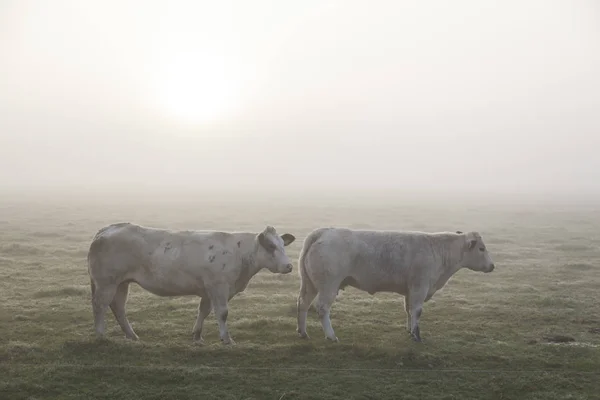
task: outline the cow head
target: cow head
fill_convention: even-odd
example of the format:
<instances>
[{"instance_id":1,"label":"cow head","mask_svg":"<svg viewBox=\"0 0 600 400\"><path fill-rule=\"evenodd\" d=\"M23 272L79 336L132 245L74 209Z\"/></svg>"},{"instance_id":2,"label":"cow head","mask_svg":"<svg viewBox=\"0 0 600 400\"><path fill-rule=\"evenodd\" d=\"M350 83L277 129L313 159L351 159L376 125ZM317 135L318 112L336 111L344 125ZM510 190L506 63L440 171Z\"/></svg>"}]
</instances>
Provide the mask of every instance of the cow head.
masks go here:
<instances>
[{"instance_id":1,"label":"cow head","mask_svg":"<svg viewBox=\"0 0 600 400\"><path fill-rule=\"evenodd\" d=\"M495 266L489 254L480 234L477 232L470 232L462 234L465 238L465 247L462 260L462 266L472 270L488 273L493 271Z\"/></svg>"},{"instance_id":2,"label":"cow head","mask_svg":"<svg viewBox=\"0 0 600 400\"><path fill-rule=\"evenodd\" d=\"M292 265L284 247L295 241L295 237L289 233L285 233L280 236L273 227L267 226L264 231L257 235L257 245L256 262L263 267L267 268L272 272L286 274L292 272Z\"/></svg>"}]
</instances>

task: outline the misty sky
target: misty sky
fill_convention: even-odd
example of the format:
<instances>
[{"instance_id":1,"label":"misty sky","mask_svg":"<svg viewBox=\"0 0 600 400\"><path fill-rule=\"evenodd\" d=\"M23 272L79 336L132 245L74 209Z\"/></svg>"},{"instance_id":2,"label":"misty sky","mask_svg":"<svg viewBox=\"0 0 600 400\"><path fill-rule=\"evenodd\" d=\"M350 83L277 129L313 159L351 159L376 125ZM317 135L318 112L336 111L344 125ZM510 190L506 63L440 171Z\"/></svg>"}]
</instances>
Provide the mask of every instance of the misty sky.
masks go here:
<instances>
[{"instance_id":1,"label":"misty sky","mask_svg":"<svg viewBox=\"0 0 600 400\"><path fill-rule=\"evenodd\" d=\"M54 1L0 0L0 186L6 189L18 187L189 187L199 192L240 187L278 192L317 189L380 189L512 193L561 192L581 196L600 193L600 2L592 0L448 1L255 0L223 1Z\"/></svg>"}]
</instances>

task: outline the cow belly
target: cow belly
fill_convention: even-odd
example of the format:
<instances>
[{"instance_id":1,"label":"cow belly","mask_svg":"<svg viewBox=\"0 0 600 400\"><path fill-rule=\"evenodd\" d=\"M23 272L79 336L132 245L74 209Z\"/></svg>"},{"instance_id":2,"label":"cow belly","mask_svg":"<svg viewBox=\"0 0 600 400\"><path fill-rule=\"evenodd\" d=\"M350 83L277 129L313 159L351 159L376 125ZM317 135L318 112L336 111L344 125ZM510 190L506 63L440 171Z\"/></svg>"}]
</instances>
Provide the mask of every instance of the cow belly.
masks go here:
<instances>
[{"instance_id":1,"label":"cow belly","mask_svg":"<svg viewBox=\"0 0 600 400\"><path fill-rule=\"evenodd\" d=\"M381 279L373 279L373 277L368 278L366 277L359 277L349 276L344 279L340 285L340 289L344 289L347 285L366 292L372 294L379 292L387 292L400 293L401 291L398 285L389 280Z\"/></svg>"},{"instance_id":2,"label":"cow belly","mask_svg":"<svg viewBox=\"0 0 600 400\"><path fill-rule=\"evenodd\" d=\"M197 279L191 279L183 274L176 274L176 276L172 276L159 278L153 277L137 277L132 280L137 283L146 290L156 295L166 297L193 295L202 296L205 292L204 287L201 281Z\"/></svg>"}]
</instances>

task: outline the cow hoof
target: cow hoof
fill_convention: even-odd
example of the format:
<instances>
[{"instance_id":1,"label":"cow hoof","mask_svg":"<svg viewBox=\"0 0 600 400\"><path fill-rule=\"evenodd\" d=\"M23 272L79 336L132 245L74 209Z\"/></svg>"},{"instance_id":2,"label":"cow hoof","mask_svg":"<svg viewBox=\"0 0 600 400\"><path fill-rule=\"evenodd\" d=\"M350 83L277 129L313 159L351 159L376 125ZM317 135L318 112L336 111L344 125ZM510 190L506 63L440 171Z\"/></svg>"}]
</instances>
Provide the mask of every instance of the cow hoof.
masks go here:
<instances>
[{"instance_id":1,"label":"cow hoof","mask_svg":"<svg viewBox=\"0 0 600 400\"><path fill-rule=\"evenodd\" d=\"M193 343L197 345L204 345L205 343L203 338L201 337L199 338L194 338Z\"/></svg>"},{"instance_id":2,"label":"cow hoof","mask_svg":"<svg viewBox=\"0 0 600 400\"><path fill-rule=\"evenodd\" d=\"M412 339L413 341L418 343L422 343L422 339L419 337L412 335Z\"/></svg>"},{"instance_id":3,"label":"cow hoof","mask_svg":"<svg viewBox=\"0 0 600 400\"><path fill-rule=\"evenodd\" d=\"M303 339L310 339L309 335L305 332L301 333L298 333L298 336Z\"/></svg>"},{"instance_id":4,"label":"cow hoof","mask_svg":"<svg viewBox=\"0 0 600 400\"><path fill-rule=\"evenodd\" d=\"M134 336L126 336L126 339L134 341L139 341L139 337L136 335Z\"/></svg>"},{"instance_id":5,"label":"cow hoof","mask_svg":"<svg viewBox=\"0 0 600 400\"><path fill-rule=\"evenodd\" d=\"M339 341L340 340L336 337L332 338L328 337L326 337L326 339L335 343L338 343Z\"/></svg>"},{"instance_id":6,"label":"cow hoof","mask_svg":"<svg viewBox=\"0 0 600 400\"><path fill-rule=\"evenodd\" d=\"M221 339L223 344L226 345L234 345L236 344L234 340L230 338L226 339Z\"/></svg>"}]
</instances>

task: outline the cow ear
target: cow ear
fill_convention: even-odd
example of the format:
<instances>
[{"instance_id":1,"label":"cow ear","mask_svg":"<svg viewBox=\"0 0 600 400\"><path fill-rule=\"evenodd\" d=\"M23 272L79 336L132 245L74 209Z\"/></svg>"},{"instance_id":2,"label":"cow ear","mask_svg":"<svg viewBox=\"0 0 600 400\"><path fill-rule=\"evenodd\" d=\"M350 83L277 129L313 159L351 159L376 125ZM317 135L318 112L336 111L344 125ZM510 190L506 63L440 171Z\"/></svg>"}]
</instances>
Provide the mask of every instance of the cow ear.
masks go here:
<instances>
[{"instance_id":1,"label":"cow ear","mask_svg":"<svg viewBox=\"0 0 600 400\"><path fill-rule=\"evenodd\" d=\"M261 232L258 236L258 240L260 245L265 248L267 248L268 245L267 242L264 232Z\"/></svg>"},{"instance_id":2,"label":"cow ear","mask_svg":"<svg viewBox=\"0 0 600 400\"><path fill-rule=\"evenodd\" d=\"M287 233L285 233L281 235L282 241L283 239L284 246L287 246L295 241L295 239L296 239L294 235Z\"/></svg>"}]
</instances>

